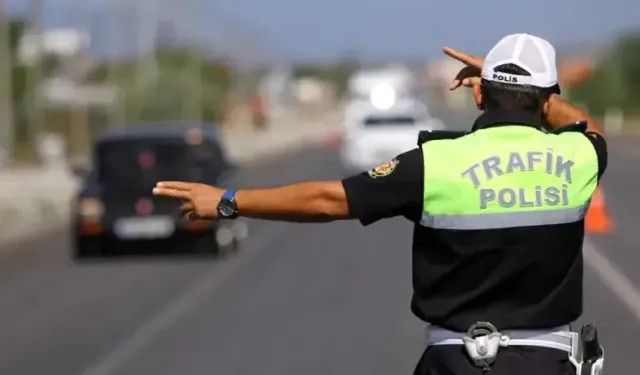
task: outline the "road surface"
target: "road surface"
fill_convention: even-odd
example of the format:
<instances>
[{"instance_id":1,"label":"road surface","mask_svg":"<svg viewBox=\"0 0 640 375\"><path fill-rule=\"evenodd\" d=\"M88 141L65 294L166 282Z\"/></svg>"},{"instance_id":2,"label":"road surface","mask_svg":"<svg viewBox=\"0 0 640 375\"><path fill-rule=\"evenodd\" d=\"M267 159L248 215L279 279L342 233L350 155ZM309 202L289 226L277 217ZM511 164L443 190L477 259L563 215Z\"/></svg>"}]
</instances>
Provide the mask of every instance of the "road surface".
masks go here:
<instances>
[{"instance_id":1,"label":"road surface","mask_svg":"<svg viewBox=\"0 0 640 375\"><path fill-rule=\"evenodd\" d=\"M243 375L410 374L422 349L423 325L409 314L411 225L398 218L362 229L355 221L318 225L251 221L252 235L243 252L225 261L185 260L180 261L144 260L78 265L69 260L68 234L63 230L20 244L0 254L0 374L15 375L175 375L228 374ZM640 314L634 310L633 295L617 295L612 291L621 281L611 276L611 269L586 269L584 320L599 324L607 352L607 372L613 374L634 373L633 359L640 347L635 338L640 337ZM590 239L589 248L609 257L631 280L631 294L640 286L640 274L634 272L640 256L636 244L638 200L634 199L640 182L634 168L639 156L632 143L613 144L611 165L605 185L611 209L618 222L618 232L613 236ZM240 171L238 181L241 186L270 185L311 178L330 179L341 176L337 155L329 150L311 150Z\"/></svg>"}]
</instances>

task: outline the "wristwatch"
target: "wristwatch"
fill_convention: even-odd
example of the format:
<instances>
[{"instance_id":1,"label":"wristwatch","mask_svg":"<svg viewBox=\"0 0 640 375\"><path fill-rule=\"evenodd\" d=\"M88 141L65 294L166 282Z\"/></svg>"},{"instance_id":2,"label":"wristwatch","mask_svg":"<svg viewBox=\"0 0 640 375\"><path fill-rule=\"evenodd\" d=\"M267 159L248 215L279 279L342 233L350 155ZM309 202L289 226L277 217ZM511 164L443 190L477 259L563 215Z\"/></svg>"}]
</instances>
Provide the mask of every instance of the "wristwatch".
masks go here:
<instances>
[{"instance_id":1,"label":"wristwatch","mask_svg":"<svg viewBox=\"0 0 640 375\"><path fill-rule=\"evenodd\" d=\"M239 215L235 198L236 190L226 190L223 194L217 207L218 217L226 219L236 219Z\"/></svg>"}]
</instances>

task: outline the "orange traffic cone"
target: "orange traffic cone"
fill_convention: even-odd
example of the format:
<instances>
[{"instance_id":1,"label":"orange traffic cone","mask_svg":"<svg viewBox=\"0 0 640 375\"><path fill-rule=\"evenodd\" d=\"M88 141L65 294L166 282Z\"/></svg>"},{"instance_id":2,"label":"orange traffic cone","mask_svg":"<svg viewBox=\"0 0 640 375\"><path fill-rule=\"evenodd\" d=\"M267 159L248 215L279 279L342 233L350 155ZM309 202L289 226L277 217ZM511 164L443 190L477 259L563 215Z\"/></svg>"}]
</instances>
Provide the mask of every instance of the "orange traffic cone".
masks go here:
<instances>
[{"instance_id":1,"label":"orange traffic cone","mask_svg":"<svg viewBox=\"0 0 640 375\"><path fill-rule=\"evenodd\" d=\"M592 198L591 203L585 218L585 227L587 234L605 234L612 233L613 229L613 220L608 214L606 208L605 196L602 188L599 186L596 190Z\"/></svg>"}]
</instances>

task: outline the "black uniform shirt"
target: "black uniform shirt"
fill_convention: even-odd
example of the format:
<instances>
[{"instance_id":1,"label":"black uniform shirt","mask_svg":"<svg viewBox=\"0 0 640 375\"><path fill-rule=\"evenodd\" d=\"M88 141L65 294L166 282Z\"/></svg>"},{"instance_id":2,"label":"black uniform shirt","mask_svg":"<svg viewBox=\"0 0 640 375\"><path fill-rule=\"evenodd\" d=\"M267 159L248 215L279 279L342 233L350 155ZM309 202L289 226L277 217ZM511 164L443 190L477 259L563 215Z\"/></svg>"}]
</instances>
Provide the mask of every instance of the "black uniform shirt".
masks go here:
<instances>
[{"instance_id":1,"label":"black uniform shirt","mask_svg":"<svg viewBox=\"0 0 640 375\"><path fill-rule=\"evenodd\" d=\"M385 218L402 216L416 223L413 241L413 281L414 293L411 306L415 315L427 322L449 329L464 331L477 320L489 321L501 329L520 329L549 328L566 324L575 320L582 313L582 281L583 263L581 250L584 237L584 221L566 224L487 230L436 230L418 225L423 209L424 171L422 149L416 148L400 155L376 173L365 172L343 179L350 210L365 226ZM505 125L537 126L540 122L530 114L518 112L497 112L481 115L474 125L474 129ZM607 146L605 140L597 134L587 133L596 153L599 165L598 177L602 176L607 166Z\"/></svg>"}]
</instances>

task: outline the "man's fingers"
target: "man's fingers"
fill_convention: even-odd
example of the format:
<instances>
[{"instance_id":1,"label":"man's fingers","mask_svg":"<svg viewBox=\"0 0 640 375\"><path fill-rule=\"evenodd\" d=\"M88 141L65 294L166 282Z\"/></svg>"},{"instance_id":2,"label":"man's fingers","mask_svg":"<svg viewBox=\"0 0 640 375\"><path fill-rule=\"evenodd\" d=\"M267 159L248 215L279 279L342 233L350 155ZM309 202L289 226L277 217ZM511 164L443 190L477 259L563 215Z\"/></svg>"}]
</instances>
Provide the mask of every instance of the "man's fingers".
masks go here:
<instances>
[{"instance_id":1,"label":"man's fingers","mask_svg":"<svg viewBox=\"0 0 640 375\"><path fill-rule=\"evenodd\" d=\"M191 190L193 184L192 183L177 181L160 181L162 182L158 182L156 186L159 188L167 188L171 189L187 191Z\"/></svg>"},{"instance_id":2,"label":"man's fingers","mask_svg":"<svg viewBox=\"0 0 640 375\"><path fill-rule=\"evenodd\" d=\"M192 221L200 220L199 216L193 211L188 211L183 214L181 214L181 216L182 218L187 220Z\"/></svg>"},{"instance_id":3,"label":"man's fingers","mask_svg":"<svg viewBox=\"0 0 640 375\"><path fill-rule=\"evenodd\" d=\"M470 61L470 56L462 52L450 47L445 46L442 51L447 55L467 65L471 65L469 59Z\"/></svg>"},{"instance_id":4,"label":"man's fingers","mask_svg":"<svg viewBox=\"0 0 640 375\"><path fill-rule=\"evenodd\" d=\"M461 86L461 81L459 79L455 79L451 84L449 88L450 90L454 90Z\"/></svg>"},{"instance_id":5,"label":"man's fingers","mask_svg":"<svg viewBox=\"0 0 640 375\"><path fill-rule=\"evenodd\" d=\"M191 202L185 202L180 208L180 215L181 217L184 216L189 213L195 211L195 205Z\"/></svg>"},{"instance_id":6,"label":"man's fingers","mask_svg":"<svg viewBox=\"0 0 640 375\"><path fill-rule=\"evenodd\" d=\"M479 77L470 77L465 79L464 79L462 84L466 87L473 87L473 86L481 84L481 78Z\"/></svg>"},{"instance_id":7,"label":"man's fingers","mask_svg":"<svg viewBox=\"0 0 640 375\"><path fill-rule=\"evenodd\" d=\"M169 197L177 198L185 200L189 200L189 192L187 191L173 188L157 187L153 189L153 194L155 195Z\"/></svg>"},{"instance_id":8,"label":"man's fingers","mask_svg":"<svg viewBox=\"0 0 640 375\"><path fill-rule=\"evenodd\" d=\"M472 55L462 52L450 47L445 46L442 51L447 55L467 65L472 66L476 68L481 69L484 61L485 60L480 57Z\"/></svg>"}]
</instances>

